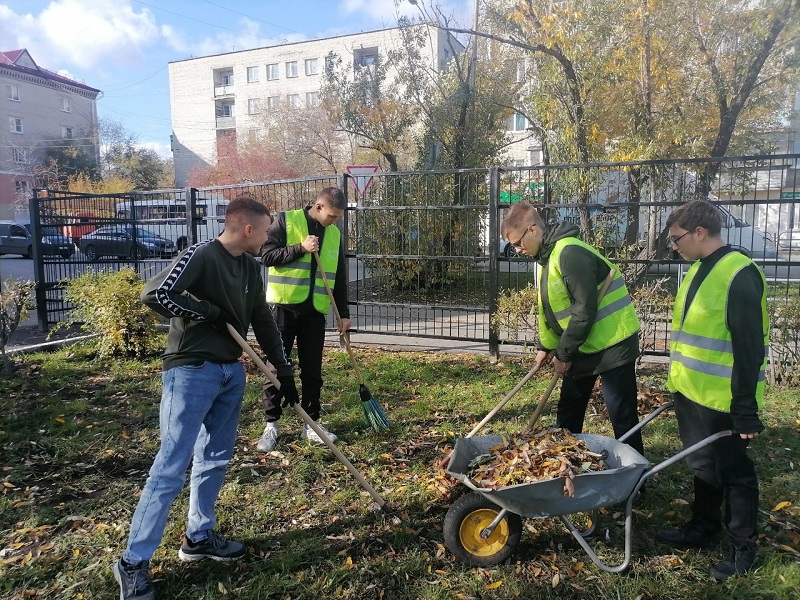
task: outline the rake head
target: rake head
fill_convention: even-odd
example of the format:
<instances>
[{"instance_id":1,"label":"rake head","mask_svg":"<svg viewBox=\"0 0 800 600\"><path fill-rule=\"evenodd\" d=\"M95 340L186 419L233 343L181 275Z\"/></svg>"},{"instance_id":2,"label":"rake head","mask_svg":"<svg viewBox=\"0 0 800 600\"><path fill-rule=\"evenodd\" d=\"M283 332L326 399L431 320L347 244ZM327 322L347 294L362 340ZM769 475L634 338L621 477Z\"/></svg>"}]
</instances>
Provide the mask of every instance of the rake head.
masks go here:
<instances>
[{"instance_id":1,"label":"rake head","mask_svg":"<svg viewBox=\"0 0 800 600\"><path fill-rule=\"evenodd\" d=\"M359 392L363 412L366 423L376 432L390 428L391 424L387 416L377 401L375 400L370 391L365 385L360 385Z\"/></svg>"}]
</instances>

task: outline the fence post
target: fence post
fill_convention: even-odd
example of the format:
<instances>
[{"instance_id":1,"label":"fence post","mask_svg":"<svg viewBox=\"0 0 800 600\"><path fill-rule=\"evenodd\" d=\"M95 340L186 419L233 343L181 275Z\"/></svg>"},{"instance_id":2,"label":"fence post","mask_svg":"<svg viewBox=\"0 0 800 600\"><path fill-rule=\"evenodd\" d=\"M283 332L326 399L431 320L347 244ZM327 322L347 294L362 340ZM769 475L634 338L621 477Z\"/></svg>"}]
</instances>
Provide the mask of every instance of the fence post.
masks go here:
<instances>
[{"instance_id":1,"label":"fence post","mask_svg":"<svg viewBox=\"0 0 800 600\"><path fill-rule=\"evenodd\" d=\"M191 188L185 188L186 206L187 240L187 248L195 244L198 238L198 224L196 211L198 190L195 188L189 187Z\"/></svg>"},{"instance_id":2,"label":"fence post","mask_svg":"<svg viewBox=\"0 0 800 600\"><path fill-rule=\"evenodd\" d=\"M349 253L349 206L347 206L343 214L343 221L342 225L343 229L341 236L344 250L345 257L347 258ZM347 174L343 173L337 175L337 186L343 193L347 205L348 203ZM345 267L347 275L347 263Z\"/></svg>"},{"instance_id":3,"label":"fence post","mask_svg":"<svg viewBox=\"0 0 800 600\"><path fill-rule=\"evenodd\" d=\"M500 183L499 168L490 168L489 175L489 232L488 241L489 245L488 286L489 320L489 355L495 360L499 358L499 337L497 329L492 322L498 308L499 280L499 229L498 224Z\"/></svg>"},{"instance_id":4,"label":"fence post","mask_svg":"<svg viewBox=\"0 0 800 600\"><path fill-rule=\"evenodd\" d=\"M37 319L40 332L48 332L48 323L47 300L45 286L45 274L43 261L41 227L40 198L47 198L48 190L34 190L34 194L29 200L29 213L32 231L30 232L33 237L32 254L36 284L35 290Z\"/></svg>"}]
</instances>

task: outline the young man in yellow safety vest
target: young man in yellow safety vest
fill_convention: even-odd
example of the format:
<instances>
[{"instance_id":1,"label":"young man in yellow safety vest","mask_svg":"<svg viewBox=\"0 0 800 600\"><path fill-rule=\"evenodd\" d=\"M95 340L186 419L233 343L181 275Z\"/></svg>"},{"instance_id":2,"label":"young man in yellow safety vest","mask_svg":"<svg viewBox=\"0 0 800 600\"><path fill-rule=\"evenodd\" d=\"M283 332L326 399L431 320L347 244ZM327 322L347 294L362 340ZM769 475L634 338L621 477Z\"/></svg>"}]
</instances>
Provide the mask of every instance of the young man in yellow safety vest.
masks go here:
<instances>
[{"instance_id":1,"label":"young man in yellow safety vest","mask_svg":"<svg viewBox=\"0 0 800 600\"><path fill-rule=\"evenodd\" d=\"M661 531L657 536L660 541L677 548L712 547L722 526L722 507L731 545L727 558L711 567L711 575L720 580L743 575L754 565L757 534L758 482L753 462L747 454L747 445L765 428L757 414L763 403L769 327L766 305L766 284L763 272L749 258L725 244L721 237L721 215L712 203L695 201L675 209L667 219L671 246L685 259L694 261L677 293L673 312L668 387L673 393L680 435L685 448L717 432L733 429L735 434L721 439L686 457L694 473L694 497L691 520L679 529Z\"/></svg>"},{"instance_id":2,"label":"young man in yellow safety vest","mask_svg":"<svg viewBox=\"0 0 800 600\"><path fill-rule=\"evenodd\" d=\"M563 221L554 227L547 226L534 206L528 203L513 205L505 217L501 228L503 236L520 252L537 259L541 267L538 299L539 311L539 342L536 364L552 359L555 371L563 377L557 409L557 425L575 433L582 432L586 409L596 380L600 376L603 396L616 437L620 437L638 423L635 362L639 354L638 333L640 325L621 272L617 270L606 293L598 303L599 292L613 265L595 249L578 239L579 227ZM644 453L641 435L637 432L626 442L639 452Z\"/></svg>"},{"instance_id":3,"label":"young man in yellow safety vest","mask_svg":"<svg viewBox=\"0 0 800 600\"><path fill-rule=\"evenodd\" d=\"M345 333L350 327L347 283L344 254L339 230L334 223L342 216L346 207L346 200L341 190L335 187L329 187L320 191L314 202L305 208L279 213L269 231L267 241L262 249L263 264L268 267L267 301L282 337L286 356L290 356L296 340L302 390L301 405L313 420L318 421L321 409L322 363L326 316L330 308L330 302L313 253L318 252L333 291L333 296L340 314L339 333ZM281 406L275 399L277 390L268 382L264 387L262 398L267 424L257 446L262 452L269 452L275 447L280 432L278 422L282 412ZM312 429L304 424L300 437L318 443L323 442ZM332 441L338 440L336 435L322 428Z\"/></svg>"}]
</instances>

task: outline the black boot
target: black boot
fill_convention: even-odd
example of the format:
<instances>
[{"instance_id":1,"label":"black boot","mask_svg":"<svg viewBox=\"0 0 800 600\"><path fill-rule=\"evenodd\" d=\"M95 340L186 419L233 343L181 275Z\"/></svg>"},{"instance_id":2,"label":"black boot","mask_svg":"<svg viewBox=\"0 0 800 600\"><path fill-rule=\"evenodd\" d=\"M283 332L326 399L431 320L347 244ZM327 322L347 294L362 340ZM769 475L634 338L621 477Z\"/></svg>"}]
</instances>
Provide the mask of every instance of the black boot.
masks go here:
<instances>
[{"instance_id":1,"label":"black boot","mask_svg":"<svg viewBox=\"0 0 800 600\"><path fill-rule=\"evenodd\" d=\"M716 579L720 581L724 580L732 576L743 576L755 565L756 554L754 546L738 546L732 545L727 556L727 558L711 567L711 575Z\"/></svg>"},{"instance_id":2,"label":"black boot","mask_svg":"<svg viewBox=\"0 0 800 600\"><path fill-rule=\"evenodd\" d=\"M715 546L718 531L711 531L698 521L693 519L678 529L663 530L657 533L656 538L663 543L679 549L696 548L709 548Z\"/></svg>"}]
</instances>

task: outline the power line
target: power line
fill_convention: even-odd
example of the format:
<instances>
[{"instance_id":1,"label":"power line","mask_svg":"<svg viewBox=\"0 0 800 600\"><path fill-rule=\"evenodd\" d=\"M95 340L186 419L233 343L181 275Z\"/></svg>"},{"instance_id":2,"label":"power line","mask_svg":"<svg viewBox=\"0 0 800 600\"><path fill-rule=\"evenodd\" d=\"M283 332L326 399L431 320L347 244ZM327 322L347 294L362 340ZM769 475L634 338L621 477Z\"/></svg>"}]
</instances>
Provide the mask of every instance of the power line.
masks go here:
<instances>
[{"instance_id":1,"label":"power line","mask_svg":"<svg viewBox=\"0 0 800 600\"><path fill-rule=\"evenodd\" d=\"M127 89L133 87L150 79L154 77L160 73L167 68L167 65L163 65L161 69L142 79L131 84L116 88L111 88L103 91L104 95L108 91L117 91Z\"/></svg>"},{"instance_id":2,"label":"power line","mask_svg":"<svg viewBox=\"0 0 800 600\"><path fill-rule=\"evenodd\" d=\"M298 33L305 36L310 37L307 33L295 30L279 25L262 20L252 16L232 9L225 6L209 0L202 0L207 3L218 7L233 13L238 14L252 20L256 21L287 31L294 33Z\"/></svg>"},{"instance_id":3,"label":"power line","mask_svg":"<svg viewBox=\"0 0 800 600\"><path fill-rule=\"evenodd\" d=\"M229 28L216 24L203 21L178 13L144 2L141 0L133 0L138 3L151 8L179 17L205 25L233 32L239 34L265 40L270 40L271 38L263 36L257 35L251 33Z\"/></svg>"}]
</instances>

